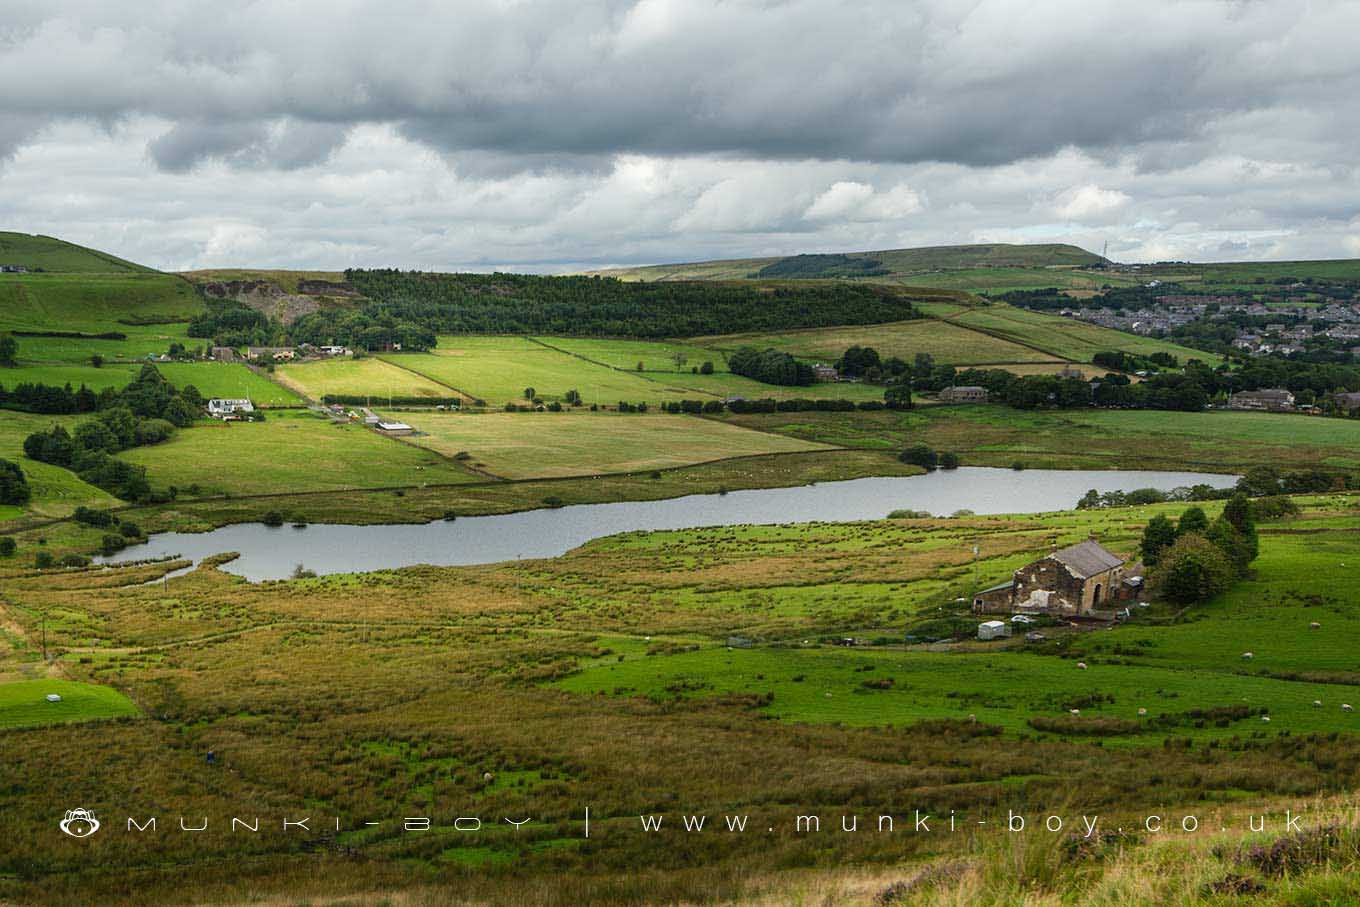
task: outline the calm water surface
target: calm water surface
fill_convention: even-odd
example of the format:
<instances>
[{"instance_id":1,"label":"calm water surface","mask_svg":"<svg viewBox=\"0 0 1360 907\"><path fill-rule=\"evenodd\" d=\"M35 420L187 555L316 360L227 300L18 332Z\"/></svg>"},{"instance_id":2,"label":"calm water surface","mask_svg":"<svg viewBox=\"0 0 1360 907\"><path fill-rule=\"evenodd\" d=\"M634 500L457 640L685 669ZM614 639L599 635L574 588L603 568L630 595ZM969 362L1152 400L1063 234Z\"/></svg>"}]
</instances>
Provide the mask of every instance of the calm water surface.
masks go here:
<instances>
[{"instance_id":1,"label":"calm water surface","mask_svg":"<svg viewBox=\"0 0 1360 907\"><path fill-rule=\"evenodd\" d=\"M968 467L911 477L874 477L805 486L696 495L660 501L589 504L492 516L462 517L452 522L366 526L311 524L304 529L238 523L205 533L161 533L100 563L176 555L197 561L214 554L236 550L241 556L221 568L254 581L287 578L299 563L319 574L369 571L422 564L463 565L556 556L595 538L634 530L663 530L739 524L767 524L878 519L899 508L947 515L962 508L981 514L1046 512L1073 508L1084 493L1093 488L1101 492L1147 488L1169 489L1197 484L1229 488L1237 476L1156 471L1025 470Z\"/></svg>"}]
</instances>

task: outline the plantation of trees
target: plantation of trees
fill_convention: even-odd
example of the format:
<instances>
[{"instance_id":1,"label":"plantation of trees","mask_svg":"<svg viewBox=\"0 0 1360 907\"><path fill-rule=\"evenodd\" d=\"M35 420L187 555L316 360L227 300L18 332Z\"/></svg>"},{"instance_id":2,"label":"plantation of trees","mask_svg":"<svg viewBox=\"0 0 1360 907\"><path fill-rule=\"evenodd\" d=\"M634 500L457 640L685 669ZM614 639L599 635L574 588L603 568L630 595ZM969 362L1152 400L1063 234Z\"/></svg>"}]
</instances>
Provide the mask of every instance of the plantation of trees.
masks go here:
<instances>
[{"instance_id":1,"label":"plantation of trees","mask_svg":"<svg viewBox=\"0 0 1360 907\"><path fill-rule=\"evenodd\" d=\"M552 277L510 274L442 274L385 270L347 270L346 279L371 300L363 309L366 316L419 325L435 333L535 333L656 338L902 321L916 315L909 301L891 287L838 283L822 285L742 284L705 281L625 282L609 278L578 276ZM293 333L305 322L307 331L320 335L328 324L338 325L345 319L345 310L326 310L301 318Z\"/></svg>"}]
</instances>

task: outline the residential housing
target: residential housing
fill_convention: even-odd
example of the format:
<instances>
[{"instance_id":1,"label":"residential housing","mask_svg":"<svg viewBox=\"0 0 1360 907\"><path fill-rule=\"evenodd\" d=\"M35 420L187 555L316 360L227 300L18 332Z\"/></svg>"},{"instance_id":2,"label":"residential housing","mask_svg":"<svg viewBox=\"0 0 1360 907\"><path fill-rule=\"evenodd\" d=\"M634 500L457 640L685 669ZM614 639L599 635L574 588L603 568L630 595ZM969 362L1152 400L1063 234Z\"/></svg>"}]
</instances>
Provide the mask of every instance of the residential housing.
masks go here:
<instances>
[{"instance_id":1,"label":"residential housing","mask_svg":"<svg viewBox=\"0 0 1360 907\"><path fill-rule=\"evenodd\" d=\"M227 421L238 420L247 414L253 413L255 408L250 400L242 398L236 399L212 398L207 403L207 412L212 417Z\"/></svg>"},{"instance_id":2,"label":"residential housing","mask_svg":"<svg viewBox=\"0 0 1360 907\"><path fill-rule=\"evenodd\" d=\"M1240 391L1231 395L1229 401L1229 408L1239 410L1287 411L1293 409L1295 404L1294 395L1286 389L1274 388L1248 391Z\"/></svg>"},{"instance_id":3,"label":"residential housing","mask_svg":"<svg viewBox=\"0 0 1360 907\"><path fill-rule=\"evenodd\" d=\"M938 394L938 399L945 403L986 403L988 399L988 392L986 388L979 386L950 386L942 389Z\"/></svg>"}]
</instances>

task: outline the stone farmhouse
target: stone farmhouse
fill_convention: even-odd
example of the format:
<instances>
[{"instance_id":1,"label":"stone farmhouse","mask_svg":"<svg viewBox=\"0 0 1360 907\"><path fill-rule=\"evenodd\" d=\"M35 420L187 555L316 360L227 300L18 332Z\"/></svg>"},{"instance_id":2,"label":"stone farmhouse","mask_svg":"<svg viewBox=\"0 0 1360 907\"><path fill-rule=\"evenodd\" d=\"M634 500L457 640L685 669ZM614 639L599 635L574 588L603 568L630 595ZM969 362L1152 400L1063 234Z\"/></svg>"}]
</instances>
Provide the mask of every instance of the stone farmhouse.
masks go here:
<instances>
[{"instance_id":1,"label":"stone farmhouse","mask_svg":"<svg viewBox=\"0 0 1360 907\"><path fill-rule=\"evenodd\" d=\"M986 403L988 399L988 392L986 388L979 386L950 386L939 390L938 399L943 403Z\"/></svg>"},{"instance_id":2,"label":"stone farmhouse","mask_svg":"<svg viewBox=\"0 0 1360 907\"><path fill-rule=\"evenodd\" d=\"M1142 563L1130 562L1091 539L1063 549L1056 549L1046 556L1016 570L1011 581L979 592L974 596L973 609L975 613L1042 613L1057 616L1080 616L1112 620L1123 607L1136 601L1142 588Z\"/></svg>"}]
</instances>

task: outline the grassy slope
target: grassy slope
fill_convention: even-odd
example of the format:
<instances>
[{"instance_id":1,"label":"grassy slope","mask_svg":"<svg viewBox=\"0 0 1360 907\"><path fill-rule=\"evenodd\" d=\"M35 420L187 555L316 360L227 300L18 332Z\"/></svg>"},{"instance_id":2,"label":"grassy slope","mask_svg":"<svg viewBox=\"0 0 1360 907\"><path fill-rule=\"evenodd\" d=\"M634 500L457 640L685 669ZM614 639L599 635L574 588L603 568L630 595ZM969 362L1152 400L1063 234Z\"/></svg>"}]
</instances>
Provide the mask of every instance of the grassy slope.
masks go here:
<instances>
[{"instance_id":1,"label":"grassy slope","mask_svg":"<svg viewBox=\"0 0 1360 907\"><path fill-rule=\"evenodd\" d=\"M109 686L53 679L0 682L0 730L77 722L108 718L129 717L139 715L136 706L123 694ZM54 703L45 700L48 694L61 695L61 701Z\"/></svg>"},{"instance_id":2,"label":"grassy slope","mask_svg":"<svg viewBox=\"0 0 1360 907\"><path fill-rule=\"evenodd\" d=\"M33 515L44 517L67 516L79 505L102 506L116 504L117 500L107 493L80 480L74 473L60 467L30 460L23 455L22 441L33 432L50 428L54 424L62 424L70 431L83 417L40 415L10 411L0 411L0 457L18 463L32 488L32 498L27 508ZM19 516L18 512L11 512L7 518L0 509L0 520Z\"/></svg>"},{"instance_id":3,"label":"grassy slope","mask_svg":"<svg viewBox=\"0 0 1360 907\"><path fill-rule=\"evenodd\" d=\"M24 266L31 269L41 269L48 272L81 273L155 273L152 269L126 261L104 252L83 247L52 237L0 231L0 264Z\"/></svg>"},{"instance_id":4,"label":"grassy slope","mask_svg":"<svg viewBox=\"0 0 1360 907\"><path fill-rule=\"evenodd\" d=\"M276 366L275 376L282 383L309 397L319 400L325 394L350 395L373 395L373 405L379 405L388 396L444 398L458 397L458 393L451 387L413 372L409 367L402 368L377 358L337 359Z\"/></svg>"},{"instance_id":5,"label":"grassy slope","mask_svg":"<svg viewBox=\"0 0 1360 907\"><path fill-rule=\"evenodd\" d=\"M588 413L499 414L471 415L440 413L423 413L406 417L423 434L414 442L449 456L467 450L476 465L496 475L514 479L584 475L669 468L725 458L818 449L824 446L691 417L671 415Z\"/></svg>"},{"instance_id":6,"label":"grassy slope","mask_svg":"<svg viewBox=\"0 0 1360 907\"><path fill-rule=\"evenodd\" d=\"M302 404L301 398L288 389L252 371L243 364L212 362L156 363L156 368L173 385L180 388L191 384L205 397L242 397L251 399L256 406L290 406Z\"/></svg>"},{"instance_id":7,"label":"grassy slope","mask_svg":"<svg viewBox=\"0 0 1360 907\"><path fill-rule=\"evenodd\" d=\"M122 331L139 321L187 321L203 307L189 283L175 277L153 273L128 273L124 274L0 274L0 329L81 331L92 333ZM168 325L156 325L166 334Z\"/></svg>"}]
</instances>

